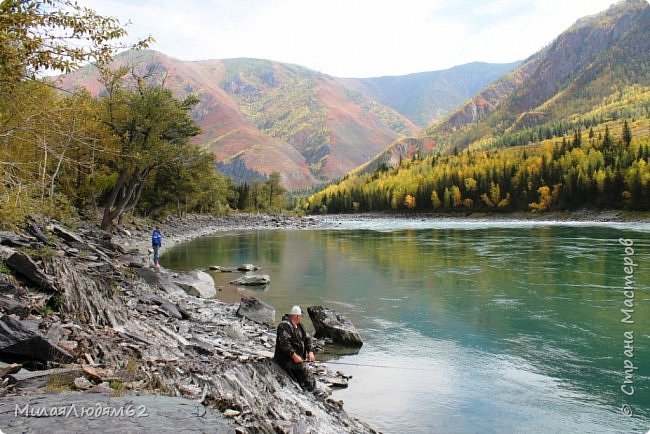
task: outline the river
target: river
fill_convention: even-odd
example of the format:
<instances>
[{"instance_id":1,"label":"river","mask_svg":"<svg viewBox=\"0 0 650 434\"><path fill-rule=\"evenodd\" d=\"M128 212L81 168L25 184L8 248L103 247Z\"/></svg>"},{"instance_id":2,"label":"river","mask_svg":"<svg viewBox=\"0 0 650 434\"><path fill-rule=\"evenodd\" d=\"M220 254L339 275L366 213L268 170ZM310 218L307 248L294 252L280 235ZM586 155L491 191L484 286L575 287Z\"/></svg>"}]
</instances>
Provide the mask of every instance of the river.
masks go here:
<instances>
[{"instance_id":1,"label":"river","mask_svg":"<svg viewBox=\"0 0 650 434\"><path fill-rule=\"evenodd\" d=\"M357 354L340 355L333 360L347 365L333 366L353 376L348 389L335 391L335 398L344 400L346 410L386 433L471 433L534 432L645 433L650 427L650 223L589 223L473 220L344 219L334 222L335 229L238 231L220 233L174 246L163 254L161 264L173 270L207 269L209 265L229 266L253 262L271 277L271 285L263 290L236 288L228 283L235 275L228 273L212 274L220 290L219 299L237 303L242 294L254 295L276 307L278 313L289 311L291 304L328 306L344 314L358 327L365 344Z\"/></svg>"}]
</instances>

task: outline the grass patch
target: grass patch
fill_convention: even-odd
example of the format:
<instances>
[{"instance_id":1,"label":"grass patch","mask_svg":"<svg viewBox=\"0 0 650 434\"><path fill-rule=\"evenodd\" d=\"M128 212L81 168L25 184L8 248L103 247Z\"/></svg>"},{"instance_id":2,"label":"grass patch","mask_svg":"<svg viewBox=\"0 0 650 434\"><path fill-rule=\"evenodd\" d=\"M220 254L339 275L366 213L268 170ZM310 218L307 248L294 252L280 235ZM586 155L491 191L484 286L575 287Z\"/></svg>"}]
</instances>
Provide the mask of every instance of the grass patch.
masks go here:
<instances>
[{"instance_id":1,"label":"grass patch","mask_svg":"<svg viewBox=\"0 0 650 434\"><path fill-rule=\"evenodd\" d=\"M50 306L46 305L42 307L41 312L41 313L43 317L47 317L53 315L54 313L54 311Z\"/></svg>"},{"instance_id":2,"label":"grass patch","mask_svg":"<svg viewBox=\"0 0 650 434\"><path fill-rule=\"evenodd\" d=\"M45 387L45 392L50 393L54 392L59 393L71 390L69 375L61 374L54 374L48 377Z\"/></svg>"},{"instance_id":3,"label":"grass patch","mask_svg":"<svg viewBox=\"0 0 650 434\"><path fill-rule=\"evenodd\" d=\"M154 376L148 383L145 388L145 390L151 393L167 396L175 396L175 392L173 388L163 382L158 376Z\"/></svg>"},{"instance_id":4,"label":"grass patch","mask_svg":"<svg viewBox=\"0 0 650 434\"><path fill-rule=\"evenodd\" d=\"M3 274L7 275L11 275L12 273L11 269L8 267L4 261L0 261L0 273Z\"/></svg>"},{"instance_id":5,"label":"grass patch","mask_svg":"<svg viewBox=\"0 0 650 434\"><path fill-rule=\"evenodd\" d=\"M50 259L56 257L57 253L55 249L49 246L46 246L36 249L26 247L18 249L27 255L31 257L36 257L42 259Z\"/></svg>"},{"instance_id":6,"label":"grass patch","mask_svg":"<svg viewBox=\"0 0 650 434\"><path fill-rule=\"evenodd\" d=\"M138 359L135 355L131 357L127 363L124 368L125 372L129 374L132 378L133 379L135 379L137 372Z\"/></svg>"},{"instance_id":7,"label":"grass patch","mask_svg":"<svg viewBox=\"0 0 650 434\"><path fill-rule=\"evenodd\" d=\"M65 296L61 293L57 293L55 294L49 298L44 308L49 308L50 311L55 312L59 312L61 307L65 301Z\"/></svg>"},{"instance_id":8,"label":"grass patch","mask_svg":"<svg viewBox=\"0 0 650 434\"><path fill-rule=\"evenodd\" d=\"M125 395L126 391L126 386L124 382L118 379L114 379L110 381L109 386L111 390L110 395L110 396L115 397L121 396Z\"/></svg>"}]
</instances>

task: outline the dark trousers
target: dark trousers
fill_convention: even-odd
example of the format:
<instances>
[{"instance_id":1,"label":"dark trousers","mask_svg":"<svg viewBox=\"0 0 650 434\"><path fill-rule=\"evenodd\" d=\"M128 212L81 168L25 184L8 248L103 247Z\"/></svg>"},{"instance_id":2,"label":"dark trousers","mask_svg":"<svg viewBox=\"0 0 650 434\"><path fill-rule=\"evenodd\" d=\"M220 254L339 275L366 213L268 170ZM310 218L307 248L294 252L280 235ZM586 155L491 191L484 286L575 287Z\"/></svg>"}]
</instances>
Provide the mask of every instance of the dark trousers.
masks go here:
<instances>
[{"instance_id":1,"label":"dark trousers","mask_svg":"<svg viewBox=\"0 0 650 434\"><path fill-rule=\"evenodd\" d=\"M296 363L290 360L285 364L282 367L293 379L297 381L300 386L304 389L308 391L313 391L315 387L315 379L313 375L309 369L306 363Z\"/></svg>"},{"instance_id":2,"label":"dark trousers","mask_svg":"<svg viewBox=\"0 0 650 434\"><path fill-rule=\"evenodd\" d=\"M152 246L153 250L153 261L154 265L158 265L159 261L159 252L160 246L158 245L154 245Z\"/></svg>"}]
</instances>

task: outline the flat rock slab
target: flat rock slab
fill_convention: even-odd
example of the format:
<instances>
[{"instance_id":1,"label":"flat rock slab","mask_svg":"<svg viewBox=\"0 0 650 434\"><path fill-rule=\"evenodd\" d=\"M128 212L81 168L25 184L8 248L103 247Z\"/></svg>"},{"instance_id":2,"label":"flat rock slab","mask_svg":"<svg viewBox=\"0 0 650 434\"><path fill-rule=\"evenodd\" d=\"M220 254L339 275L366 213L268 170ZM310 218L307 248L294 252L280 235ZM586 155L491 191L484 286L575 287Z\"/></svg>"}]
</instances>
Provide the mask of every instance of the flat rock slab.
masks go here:
<instances>
[{"instance_id":1,"label":"flat rock slab","mask_svg":"<svg viewBox=\"0 0 650 434\"><path fill-rule=\"evenodd\" d=\"M31 240L20 234L13 232L4 231L0 231L0 244L15 247L29 247Z\"/></svg>"},{"instance_id":2,"label":"flat rock slab","mask_svg":"<svg viewBox=\"0 0 650 434\"><path fill-rule=\"evenodd\" d=\"M187 399L147 395L137 396L110 397L100 394L79 393L57 394L3 397L0 403L0 425L6 433L25 432L69 433L74 432L119 433L189 433L206 432L222 434L235 433L235 426L223 415L200 404Z\"/></svg>"},{"instance_id":3,"label":"flat rock slab","mask_svg":"<svg viewBox=\"0 0 650 434\"><path fill-rule=\"evenodd\" d=\"M148 283L153 286L155 286L169 294L184 294L185 292L182 288L174 283L169 275L160 271L155 271L149 268L138 268L136 272L140 276Z\"/></svg>"},{"instance_id":4,"label":"flat rock slab","mask_svg":"<svg viewBox=\"0 0 650 434\"><path fill-rule=\"evenodd\" d=\"M241 277L230 282L230 283L235 285L258 286L264 286L270 284L270 276L265 274L263 275L258 275L252 274L254 275L245 275Z\"/></svg>"},{"instance_id":5,"label":"flat rock slab","mask_svg":"<svg viewBox=\"0 0 650 434\"><path fill-rule=\"evenodd\" d=\"M314 327L316 338L331 338L335 343L355 347L361 347L363 343L359 334L354 325L346 318L335 311L325 307L319 306L310 306L307 310Z\"/></svg>"},{"instance_id":6,"label":"flat rock slab","mask_svg":"<svg viewBox=\"0 0 650 434\"><path fill-rule=\"evenodd\" d=\"M82 375L82 370L79 368L55 368L47 370L31 371L21 370L16 373L5 375L9 380L9 384L13 384L18 389L38 389L46 386L49 384L55 384L61 386L70 386L74 383L74 379Z\"/></svg>"}]
</instances>

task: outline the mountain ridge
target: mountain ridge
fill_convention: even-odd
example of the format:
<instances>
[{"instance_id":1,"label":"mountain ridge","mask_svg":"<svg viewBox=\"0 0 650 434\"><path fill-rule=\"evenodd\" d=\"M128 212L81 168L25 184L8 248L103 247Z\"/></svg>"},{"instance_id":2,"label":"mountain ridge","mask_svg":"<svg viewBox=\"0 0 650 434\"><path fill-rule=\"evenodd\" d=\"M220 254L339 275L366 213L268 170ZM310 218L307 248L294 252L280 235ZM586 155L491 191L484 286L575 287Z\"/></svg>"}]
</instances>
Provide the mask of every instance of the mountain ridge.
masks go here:
<instances>
[{"instance_id":1,"label":"mountain ridge","mask_svg":"<svg viewBox=\"0 0 650 434\"><path fill-rule=\"evenodd\" d=\"M282 185L290 189L302 189L339 178L358 166L369 161L396 140L416 134L420 128L406 116L378 101L372 96L350 84L350 79L342 79L317 72L305 67L262 59L238 58L215 60L182 61L153 50L123 52L115 58L115 65L138 65L139 70L157 69L165 78L165 83L179 98L193 92L201 100L191 113L203 131L193 142L215 154L217 169L239 182L263 180L273 171L281 172ZM97 96L101 91L97 71L88 66L60 78L64 90L82 86ZM449 76L449 71L431 73L417 73L412 76ZM483 64L487 69L492 64Z\"/></svg>"},{"instance_id":2,"label":"mountain ridge","mask_svg":"<svg viewBox=\"0 0 650 434\"><path fill-rule=\"evenodd\" d=\"M624 0L611 6L603 12L581 18L544 48L528 58L518 67L476 94L443 120L430 125L422 131L421 136L431 136L439 143L442 151L464 148L473 144L489 143L499 136L562 119L587 110L612 93L610 87L623 87L628 83L650 84L649 60L650 44L642 35L647 35L650 19L650 5L644 0ZM626 43L624 38L636 34L634 43ZM640 70L638 77L630 78L631 70ZM609 56L618 55L620 61L613 61ZM629 49L637 50L620 59ZM633 68L621 67L627 63L634 64Z\"/></svg>"},{"instance_id":3,"label":"mountain ridge","mask_svg":"<svg viewBox=\"0 0 650 434\"><path fill-rule=\"evenodd\" d=\"M342 79L347 86L366 93L382 104L389 106L408 117L419 127L423 127L430 123L443 117L479 91L486 85L492 82L519 65L521 61L508 63L472 62L442 70L421 72L398 76L387 76L363 78L346 78Z\"/></svg>"}]
</instances>

